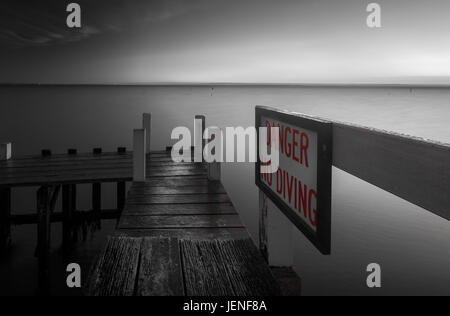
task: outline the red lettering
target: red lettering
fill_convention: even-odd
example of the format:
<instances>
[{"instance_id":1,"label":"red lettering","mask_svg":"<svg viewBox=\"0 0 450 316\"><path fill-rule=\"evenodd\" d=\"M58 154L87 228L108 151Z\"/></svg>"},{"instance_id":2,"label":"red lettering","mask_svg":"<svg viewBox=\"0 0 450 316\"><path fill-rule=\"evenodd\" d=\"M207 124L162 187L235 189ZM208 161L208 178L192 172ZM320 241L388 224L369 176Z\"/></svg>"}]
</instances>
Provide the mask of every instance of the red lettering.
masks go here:
<instances>
[{"instance_id":1,"label":"red lettering","mask_svg":"<svg viewBox=\"0 0 450 316\"><path fill-rule=\"evenodd\" d=\"M300 162L301 164L305 164L306 167L309 167L307 151L309 147L309 139L306 133L302 133L301 136L300 149Z\"/></svg>"},{"instance_id":2,"label":"red lettering","mask_svg":"<svg viewBox=\"0 0 450 316\"><path fill-rule=\"evenodd\" d=\"M294 178L293 176L289 177L289 173L287 173L288 178L290 178L290 181L289 179L287 184L288 192L289 204L290 204L292 200L292 196L293 182Z\"/></svg>"},{"instance_id":3,"label":"red lettering","mask_svg":"<svg viewBox=\"0 0 450 316\"><path fill-rule=\"evenodd\" d=\"M301 134L300 133L297 129L294 129L293 134L293 142L292 146L293 146L292 150L293 154L292 153L293 159L297 162L299 162L299 158L295 156L296 150L299 144L296 140L296 136Z\"/></svg>"},{"instance_id":4,"label":"red lettering","mask_svg":"<svg viewBox=\"0 0 450 316\"><path fill-rule=\"evenodd\" d=\"M308 204L309 220L313 227L316 227L317 225L317 210L315 209L312 210L312 199L313 195L314 197L317 201L317 193L315 190L311 189L309 193L309 200ZM312 217L312 213L314 213L314 220Z\"/></svg>"},{"instance_id":5,"label":"red lettering","mask_svg":"<svg viewBox=\"0 0 450 316\"><path fill-rule=\"evenodd\" d=\"M299 196L298 209L300 214L302 213L302 209L303 207L304 217L307 218L307 203L308 199L307 194L307 187L306 185L302 186L302 184L299 180L299 191L298 189ZM303 187L303 191L302 189Z\"/></svg>"}]
</instances>

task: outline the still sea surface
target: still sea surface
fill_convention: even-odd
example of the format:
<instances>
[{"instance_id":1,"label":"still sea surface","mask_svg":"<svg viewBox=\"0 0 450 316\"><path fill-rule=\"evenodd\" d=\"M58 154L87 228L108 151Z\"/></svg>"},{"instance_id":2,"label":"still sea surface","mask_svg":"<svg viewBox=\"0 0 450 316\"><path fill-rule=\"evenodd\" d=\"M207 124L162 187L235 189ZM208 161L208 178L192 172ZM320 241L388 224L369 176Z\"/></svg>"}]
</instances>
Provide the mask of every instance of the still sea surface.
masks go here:
<instances>
[{"instance_id":1,"label":"still sea surface","mask_svg":"<svg viewBox=\"0 0 450 316\"><path fill-rule=\"evenodd\" d=\"M104 151L114 151L119 145L131 148L133 128L141 127L141 115L144 111L153 113L151 149L159 150L172 143L170 137L172 129L177 126L193 127L193 117L197 114L206 114L207 126L254 126L254 105L265 105L341 121L412 135L450 144L450 89L441 88L386 87L202 86L0 86L0 142L12 142L14 155L36 154L46 147L56 153L75 147L81 152L89 152L95 147L102 147ZM335 168L333 172L332 219L332 256L322 256L297 230L293 229L295 269L302 278L304 295L378 295L383 294L450 295L450 222ZM0 295L35 294L37 263L34 254L36 243L36 225L13 227L13 247L9 256L0 261ZM70 258L63 259L59 254L61 239L61 228L59 224L52 225L52 295L79 295L82 291L66 289L65 284L65 265L70 262L81 263L84 278L93 260L105 244L107 235L114 231L115 220L102 222L102 230L84 242L79 243ZM223 182L251 235L256 243L258 238L258 190L254 184L254 166L250 164L224 164L223 169ZM35 188L13 190L13 209L16 214L33 212L35 208ZM366 266L371 263L379 263L382 269L382 288L374 290L366 288ZM114 185L105 185L103 189L103 205L106 209L115 207ZM89 209L90 187L81 186L78 203L79 209Z\"/></svg>"}]
</instances>

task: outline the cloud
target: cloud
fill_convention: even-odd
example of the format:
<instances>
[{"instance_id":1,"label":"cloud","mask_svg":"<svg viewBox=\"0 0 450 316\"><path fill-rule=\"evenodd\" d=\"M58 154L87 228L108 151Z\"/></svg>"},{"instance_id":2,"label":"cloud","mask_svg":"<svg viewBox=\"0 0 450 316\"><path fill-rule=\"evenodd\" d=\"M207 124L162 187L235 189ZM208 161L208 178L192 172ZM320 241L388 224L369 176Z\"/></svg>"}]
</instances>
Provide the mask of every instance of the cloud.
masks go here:
<instances>
[{"instance_id":1,"label":"cloud","mask_svg":"<svg viewBox=\"0 0 450 316\"><path fill-rule=\"evenodd\" d=\"M66 8L67 2L52 0L29 1L25 0L5 0L0 3L0 47L20 47L56 45L81 41L104 33L119 32L125 29L131 29L138 25L153 23L161 23L207 7L218 1L204 0L99 0L94 1L88 0L77 0L81 7L82 13L82 29L71 29L66 26L66 19L67 15Z\"/></svg>"}]
</instances>

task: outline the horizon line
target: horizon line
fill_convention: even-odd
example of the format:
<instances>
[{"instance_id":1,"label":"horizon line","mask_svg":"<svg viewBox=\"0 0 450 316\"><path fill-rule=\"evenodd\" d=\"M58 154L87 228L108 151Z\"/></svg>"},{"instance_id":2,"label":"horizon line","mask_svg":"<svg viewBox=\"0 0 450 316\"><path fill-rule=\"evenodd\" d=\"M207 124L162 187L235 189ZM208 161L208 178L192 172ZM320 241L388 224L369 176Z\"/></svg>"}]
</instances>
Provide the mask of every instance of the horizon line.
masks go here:
<instances>
[{"instance_id":1,"label":"horizon line","mask_svg":"<svg viewBox=\"0 0 450 316\"><path fill-rule=\"evenodd\" d=\"M128 86L132 87L147 86L149 87L154 86L181 86L195 86L204 87L213 86L211 87L220 86L245 86L252 87L250 86L285 87L339 87L346 88L344 87L391 88L450 88L450 83L425 83L421 84L415 83L354 83L351 82L347 83L269 83L256 83L224 82L212 82L210 83L204 82L151 82L149 83L0 83L0 86L81 86Z\"/></svg>"}]
</instances>

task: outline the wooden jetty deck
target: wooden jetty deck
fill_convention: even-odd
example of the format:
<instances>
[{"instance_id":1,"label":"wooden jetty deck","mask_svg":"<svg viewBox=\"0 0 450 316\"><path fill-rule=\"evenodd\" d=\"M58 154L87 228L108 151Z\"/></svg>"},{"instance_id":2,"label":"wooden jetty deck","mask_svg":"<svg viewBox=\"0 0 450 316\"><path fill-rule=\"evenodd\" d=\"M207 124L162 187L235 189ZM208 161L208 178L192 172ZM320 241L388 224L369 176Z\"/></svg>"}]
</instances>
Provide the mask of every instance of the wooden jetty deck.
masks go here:
<instances>
[{"instance_id":1,"label":"wooden jetty deck","mask_svg":"<svg viewBox=\"0 0 450 316\"><path fill-rule=\"evenodd\" d=\"M206 165L202 163L171 163L170 151L159 155L156 161L150 160L147 164L151 177L145 182L133 184L128 194L126 204L118 225L115 235L111 237L105 250L94 269L90 280L89 295L147 295L166 296L173 295L204 296L262 296L279 295L281 291L267 264L253 243L220 181L208 181Z\"/></svg>"}]
</instances>

